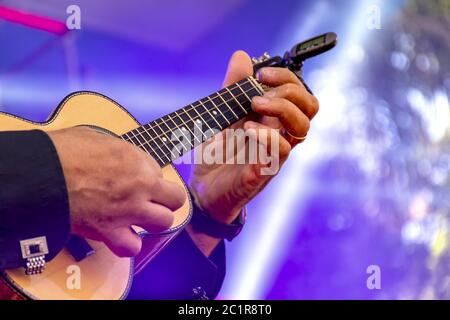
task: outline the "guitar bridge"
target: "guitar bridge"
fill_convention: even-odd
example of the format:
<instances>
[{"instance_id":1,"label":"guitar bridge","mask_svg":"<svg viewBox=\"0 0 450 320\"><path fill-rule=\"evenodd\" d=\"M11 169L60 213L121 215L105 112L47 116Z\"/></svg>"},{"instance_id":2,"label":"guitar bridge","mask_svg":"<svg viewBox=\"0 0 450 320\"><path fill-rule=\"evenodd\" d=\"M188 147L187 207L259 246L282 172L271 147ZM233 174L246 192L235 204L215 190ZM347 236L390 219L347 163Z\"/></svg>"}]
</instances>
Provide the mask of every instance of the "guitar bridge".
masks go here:
<instances>
[{"instance_id":1,"label":"guitar bridge","mask_svg":"<svg viewBox=\"0 0 450 320\"><path fill-rule=\"evenodd\" d=\"M43 272L45 268L45 255L49 252L47 243L45 235L42 237L33 238L20 241L22 256L26 261L25 274L30 275L38 274Z\"/></svg>"}]
</instances>

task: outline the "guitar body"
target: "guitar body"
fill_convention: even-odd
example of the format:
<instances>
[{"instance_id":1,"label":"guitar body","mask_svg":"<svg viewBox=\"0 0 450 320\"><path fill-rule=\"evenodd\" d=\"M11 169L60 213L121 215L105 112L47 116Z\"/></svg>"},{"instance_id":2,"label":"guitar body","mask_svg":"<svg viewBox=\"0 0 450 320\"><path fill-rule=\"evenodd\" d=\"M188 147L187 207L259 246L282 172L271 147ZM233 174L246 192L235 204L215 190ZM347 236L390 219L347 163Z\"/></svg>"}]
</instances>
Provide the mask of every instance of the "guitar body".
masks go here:
<instances>
[{"instance_id":1,"label":"guitar body","mask_svg":"<svg viewBox=\"0 0 450 320\"><path fill-rule=\"evenodd\" d=\"M72 256L65 248L51 261L46 263L46 268L43 273L35 275L26 275L23 268L4 270L0 277L0 299L121 299L125 298L131 285L134 274L138 272L163 248L176 236L189 221L192 213L189 194L183 181L173 166L169 164L162 168L164 178L177 183L185 188L188 199L182 207L175 212L175 219L171 229L159 234L150 234L138 227L132 227L143 237L143 245L141 253L135 258L120 258L116 256L101 242L88 240L89 245L95 250L93 254L78 262ZM79 92L68 96L59 106L47 121L43 123L32 122L12 115L0 113L0 130L6 131L38 129L48 131L83 125L88 125L105 129L120 136L136 128L140 125L135 118L122 107L115 102L104 96L91 92ZM80 287L71 285L74 277L79 277Z\"/></svg>"}]
</instances>

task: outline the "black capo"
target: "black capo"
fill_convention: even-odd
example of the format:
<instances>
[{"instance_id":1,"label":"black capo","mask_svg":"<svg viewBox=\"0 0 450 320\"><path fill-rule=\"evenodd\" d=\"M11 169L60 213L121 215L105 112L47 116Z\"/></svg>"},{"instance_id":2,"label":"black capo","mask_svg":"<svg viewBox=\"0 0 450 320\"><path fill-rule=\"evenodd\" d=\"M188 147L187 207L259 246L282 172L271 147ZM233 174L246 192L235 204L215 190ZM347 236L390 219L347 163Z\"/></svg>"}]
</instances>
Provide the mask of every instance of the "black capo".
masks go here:
<instances>
[{"instance_id":1,"label":"black capo","mask_svg":"<svg viewBox=\"0 0 450 320\"><path fill-rule=\"evenodd\" d=\"M299 80L304 84L306 89L312 94L312 92L302 78L302 72L303 62L308 59L330 50L336 46L337 42L337 35L333 32L329 32L302 42L294 46L291 50L286 52L283 57L277 56L273 57L269 57L268 54L264 54L260 59L254 59L254 73L256 74L258 70L264 67L280 67L287 68L296 74Z\"/></svg>"}]
</instances>

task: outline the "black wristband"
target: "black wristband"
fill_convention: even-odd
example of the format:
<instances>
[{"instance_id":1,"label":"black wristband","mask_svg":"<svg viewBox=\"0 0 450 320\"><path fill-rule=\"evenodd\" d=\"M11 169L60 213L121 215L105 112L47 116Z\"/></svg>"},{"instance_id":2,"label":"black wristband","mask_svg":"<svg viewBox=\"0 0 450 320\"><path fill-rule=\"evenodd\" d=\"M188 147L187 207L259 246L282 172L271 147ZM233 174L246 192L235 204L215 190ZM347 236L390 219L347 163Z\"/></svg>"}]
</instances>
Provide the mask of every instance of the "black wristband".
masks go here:
<instances>
[{"instance_id":1,"label":"black wristband","mask_svg":"<svg viewBox=\"0 0 450 320\"><path fill-rule=\"evenodd\" d=\"M217 221L211 218L208 213L204 211L195 204L195 201L193 201L193 216L191 220L192 225L194 230L201 232L213 237L221 239L226 239L230 241L236 237L241 231L245 223L246 217L246 211L245 206L242 210L238 217L230 224L224 224Z\"/></svg>"}]
</instances>

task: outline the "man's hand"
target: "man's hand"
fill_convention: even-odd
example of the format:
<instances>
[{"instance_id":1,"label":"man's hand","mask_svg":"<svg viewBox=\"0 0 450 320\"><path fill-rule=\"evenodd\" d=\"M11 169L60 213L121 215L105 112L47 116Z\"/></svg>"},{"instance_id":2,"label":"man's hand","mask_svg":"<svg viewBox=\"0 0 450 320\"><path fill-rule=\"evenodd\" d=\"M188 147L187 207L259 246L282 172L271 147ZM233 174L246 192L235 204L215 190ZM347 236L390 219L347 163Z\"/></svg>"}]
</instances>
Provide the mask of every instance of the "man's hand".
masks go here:
<instances>
[{"instance_id":1,"label":"man's hand","mask_svg":"<svg viewBox=\"0 0 450 320\"><path fill-rule=\"evenodd\" d=\"M267 154L270 154L270 143L259 141L261 137L260 133L265 130L280 129L278 133L278 144L279 154L271 154L271 158L278 157L280 167L286 160L291 150L300 140L291 137L303 137L307 135L310 125L310 121L317 112L319 107L317 99L309 93L293 73L287 69L277 68L265 68L260 71L258 78L261 82L273 88L261 98L253 98L252 107L256 114L251 115L232 126L233 129L241 128L245 130L254 129L257 133L255 139L267 147ZM223 223L230 223L236 218L244 205L263 189L273 176L261 175L261 169L264 165L260 163L252 164L231 165L223 164L200 164L195 166L193 175L191 179L191 187L197 204L211 214L213 218ZM252 62L246 52L238 51L232 56L223 86L228 86L253 74ZM293 136L282 134L287 131Z\"/></svg>"},{"instance_id":2,"label":"man's hand","mask_svg":"<svg viewBox=\"0 0 450 320\"><path fill-rule=\"evenodd\" d=\"M133 256L138 254L141 248L141 238L130 229L130 225L137 225L149 231L158 232L169 228L172 224L174 218L173 211L181 207L185 201L185 192L181 187L162 178L161 169L155 160L141 150L127 142L94 131L86 128L79 127L50 132L48 133L56 147L63 169L69 196L71 223L71 231L75 234L95 240L102 241L118 256Z\"/></svg>"}]
</instances>

